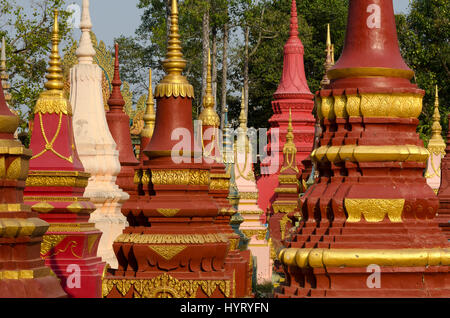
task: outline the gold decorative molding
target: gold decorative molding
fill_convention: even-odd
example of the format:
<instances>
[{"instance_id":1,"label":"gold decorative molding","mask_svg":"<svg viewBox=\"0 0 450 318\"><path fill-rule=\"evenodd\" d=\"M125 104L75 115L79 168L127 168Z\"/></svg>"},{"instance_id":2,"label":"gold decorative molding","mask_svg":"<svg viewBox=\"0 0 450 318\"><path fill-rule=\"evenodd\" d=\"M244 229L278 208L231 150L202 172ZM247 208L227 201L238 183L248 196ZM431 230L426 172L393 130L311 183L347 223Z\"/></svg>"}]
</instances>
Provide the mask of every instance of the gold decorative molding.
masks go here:
<instances>
[{"instance_id":1,"label":"gold decorative molding","mask_svg":"<svg viewBox=\"0 0 450 318\"><path fill-rule=\"evenodd\" d=\"M402 214L405 202L405 199L345 199L344 203L348 216L347 222L353 223L360 222L363 215L366 221L372 223L380 222L384 220L387 215L389 220L394 223L398 223L402 222Z\"/></svg>"},{"instance_id":2,"label":"gold decorative molding","mask_svg":"<svg viewBox=\"0 0 450 318\"><path fill-rule=\"evenodd\" d=\"M286 213L280 221L279 226L280 224L281 239L283 240L285 239L286 227L286 226L288 222L292 223L292 220L289 219L287 214Z\"/></svg>"},{"instance_id":3,"label":"gold decorative molding","mask_svg":"<svg viewBox=\"0 0 450 318\"><path fill-rule=\"evenodd\" d=\"M26 187L57 187L61 186L66 187L73 187L84 188L88 185L88 181L91 175L88 173L76 171L30 171L26 183ZM46 199L47 201L50 199Z\"/></svg>"},{"instance_id":4,"label":"gold decorative molding","mask_svg":"<svg viewBox=\"0 0 450 318\"><path fill-rule=\"evenodd\" d=\"M44 267L40 268L31 270L6 270L0 271L0 280L7 280L32 279L39 278L49 276L54 276L54 274L50 268L48 267Z\"/></svg>"},{"instance_id":5,"label":"gold decorative molding","mask_svg":"<svg viewBox=\"0 0 450 318\"><path fill-rule=\"evenodd\" d=\"M124 243L147 244L193 244L216 243L227 243L228 241L227 237L222 234L122 234L116 238L115 243Z\"/></svg>"},{"instance_id":6,"label":"gold decorative molding","mask_svg":"<svg viewBox=\"0 0 450 318\"><path fill-rule=\"evenodd\" d=\"M348 160L354 162L383 162L387 161L400 162L427 162L429 155L429 151L425 148L413 145L400 145L378 146L367 146L345 145L343 146L323 146L314 150L311 154L312 158L320 162L327 161L335 163Z\"/></svg>"},{"instance_id":7,"label":"gold decorative molding","mask_svg":"<svg viewBox=\"0 0 450 318\"><path fill-rule=\"evenodd\" d=\"M258 196L258 192L239 192L239 199L242 200L258 200L259 194Z\"/></svg>"},{"instance_id":8,"label":"gold decorative molding","mask_svg":"<svg viewBox=\"0 0 450 318\"><path fill-rule=\"evenodd\" d=\"M0 204L0 213L15 212L31 212L31 208L29 205L18 203L10 204L6 204L2 203L4 204Z\"/></svg>"},{"instance_id":9,"label":"gold decorative molding","mask_svg":"<svg viewBox=\"0 0 450 318\"><path fill-rule=\"evenodd\" d=\"M32 206L32 210L41 213L48 213L52 211L52 210L56 208L52 205L46 202L41 202Z\"/></svg>"},{"instance_id":10,"label":"gold decorative molding","mask_svg":"<svg viewBox=\"0 0 450 318\"><path fill-rule=\"evenodd\" d=\"M200 288L209 298L218 288L226 297L230 297L231 285L236 283L229 280L179 280L165 273L152 279L121 279L103 279L102 286L102 293L103 297L108 296L115 287L122 296L124 296L128 294L133 287L135 298L196 298L197 292Z\"/></svg>"},{"instance_id":11,"label":"gold decorative molding","mask_svg":"<svg viewBox=\"0 0 450 318\"><path fill-rule=\"evenodd\" d=\"M241 229L241 232L245 234L248 238L250 238L254 236L259 240L264 240L266 236L267 232L267 229Z\"/></svg>"},{"instance_id":12,"label":"gold decorative molding","mask_svg":"<svg viewBox=\"0 0 450 318\"><path fill-rule=\"evenodd\" d=\"M156 209L157 211L157 212L166 217L172 217L176 215L180 210L181 209L177 209L161 208L160 209Z\"/></svg>"},{"instance_id":13,"label":"gold decorative molding","mask_svg":"<svg viewBox=\"0 0 450 318\"><path fill-rule=\"evenodd\" d=\"M95 225L92 223L50 223L50 227L48 228L47 233L58 232L79 232L96 231ZM94 234L97 235L99 234Z\"/></svg>"},{"instance_id":14,"label":"gold decorative molding","mask_svg":"<svg viewBox=\"0 0 450 318\"><path fill-rule=\"evenodd\" d=\"M230 182L229 179L212 179L211 177L210 190L224 190L228 191L230 186Z\"/></svg>"},{"instance_id":15,"label":"gold decorative molding","mask_svg":"<svg viewBox=\"0 0 450 318\"><path fill-rule=\"evenodd\" d=\"M298 192L296 188L277 188L273 191L276 193L280 193L293 194L297 194Z\"/></svg>"},{"instance_id":16,"label":"gold decorative molding","mask_svg":"<svg viewBox=\"0 0 450 318\"><path fill-rule=\"evenodd\" d=\"M275 201L272 205L272 206L274 213L290 213L296 211L294 210L298 208L298 202L296 201Z\"/></svg>"},{"instance_id":17,"label":"gold decorative molding","mask_svg":"<svg viewBox=\"0 0 450 318\"><path fill-rule=\"evenodd\" d=\"M193 170L189 169L183 170L156 170L152 171L151 181L155 185L190 185L209 186L210 180L209 171L205 170Z\"/></svg>"},{"instance_id":18,"label":"gold decorative molding","mask_svg":"<svg viewBox=\"0 0 450 318\"><path fill-rule=\"evenodd\" d=\"M31 237L35 237L43 235L47 231L49 224L45 221L38 218L27 218L29 219L21 218L0 218L0 238L15 238L31 236Z\"/></svg>"},{"instance_id":19,"label":"gold decorative molding","mask_svg":"<svg viewBox=\"0 0 450 318\"><path fill-rule=\"evenodd\" d=\"M159 255L163 257L164 259L169 260L173 258L176 255L180 253L188 247L185 245L150 245L149 248Z\"/></svg>"},{"instance_id":20,"label":"gold decorative molding","mask_svg":"<svg viewBox=\"0 0 450 318\"><path fill-rule=\"evenodd\" d=\"M437 266L450 266L450 249L446 248L420 249L323 249L304 249L290 248L281 250L278 257L283 264L302 268L353 267L366 267L372 264L389 267L394 266L398 267Z\"/></svg>"},{"instance_id":21,"label":"gold decorative molding","mask_svg":"<svg viewBox=\"0 0 450 318\"><path fill-rule=\"evenodd\" d=\"M294 175L279 175L278 177L280 185L281 184L286 184L288 185L293 184L298 185L298 180L296 176Z\"/></svg>"},{"instance_id":22,"label":"gold decorative molding","mask_svg":"<svg viewBox=\"0 0 450 318\"><path fill-rule=\"evenodd\" d=\"M406 118L418 118L422 111L423 101L423 96L420 94L415 94L411 93L407 94L382 94L367 93L359 95L349 95L323 96L316 98L316 105L320 119L325 118L331 120L338 118L359 117L361 116L370 118L371 117Z\"/></svg>"},{"instance_id":23,"label":"gold decorative molding","mask_svg":"<svg viewBox=\"0 0 450 318\"><path fill-rule=\"evenodd\" d=\"M67 236L68 235L43 235L43 240L41 245L41 249L40 253L42 257L46 256L50 251L51 250L64 240Z\"/></svg>"}]
</instances>

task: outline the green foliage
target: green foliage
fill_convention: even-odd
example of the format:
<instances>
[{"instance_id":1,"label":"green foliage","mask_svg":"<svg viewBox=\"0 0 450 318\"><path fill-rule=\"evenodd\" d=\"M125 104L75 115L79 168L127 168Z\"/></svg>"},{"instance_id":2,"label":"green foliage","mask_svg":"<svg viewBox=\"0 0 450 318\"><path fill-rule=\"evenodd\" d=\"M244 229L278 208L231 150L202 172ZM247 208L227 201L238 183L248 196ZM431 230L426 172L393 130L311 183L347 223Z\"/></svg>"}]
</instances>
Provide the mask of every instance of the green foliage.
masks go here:
<instances>
[{"instance_id":1,"label":"green foliage","mask_svg":"<svg viewBox=\"0 0 450 318\"><path fill-rule=\"evenodd\" d=\"M55 8L60 10L59 28L61 40L67 42L72 41L69 35L70 29L67 23L69 13L62 10L65 0L48 0L34 1L26 7L17 4L15 0L0 0L0 19L2 23L0 31L0 37L5 36L6 43L7 71L10 77L12 99L9 105L19 112L20 116L24 121L21 125L22 130L26 129L27 123L32 117L32 110L40 93L44 89L45 74L51 47L51 30L53 22L53 12Z\"/></svg>"},{"instance_id":2,"label":"green foliage","mask_svg":"<svg viewBox=\"0 0 450 318\"><path fill-rule=\"evenodd\" d=\"M267 281L267 282L261 284L257 284L255 290L255 298L273 298L274 288L274 287L271 281Z\"/></svg>"},{"instance_id":3,"label":"green foliage","mask_svg":"<svg viewBox=\"0 0 450 318\"><path fill-rule=\"evenodd\" d=\"M249 69L250 73L249 106L249 125L260 128L269 126L268 120L272 114L271 101L280 81L283 68L283 48L288 38L290 15L291 1L267 1L266 6L266 13L261 27L252 31L250 39L252 47L258 44L260 28L265 31L255 54L251 57ZM324 74L324 68L327 24L330 23L332 40L335 45L336 58L338 57L343 48L347 18L348 0L312 0L310 1L297 1L297 7L299 19L299 36L305 48L304 60L306 77L310 88L313 93L320 88L320 82Z\"/></svg>"},{"instance_id":4,"label":"green foliage","mask_svg":"<svg viewBox=\"0 0 450 318\"><path fill-rule=\"evenodd\" d=\"M450 46L449 42L450 36L450 1L446 0L412 0L410 3L410 11L408 15L400 15L396 16L397 28L402 55L407 63L415 72L415 81L421 89L425 90L423 112L419 118L420 122L418 132L426 144L431 136L432 119L435 96L435 85L439 85L439 93L441 120L441 124L443 128L443 137L446 137L448 126L448 115L450 111L450 106L448 102L450 95Z\"/></svg>"}]
</instances>

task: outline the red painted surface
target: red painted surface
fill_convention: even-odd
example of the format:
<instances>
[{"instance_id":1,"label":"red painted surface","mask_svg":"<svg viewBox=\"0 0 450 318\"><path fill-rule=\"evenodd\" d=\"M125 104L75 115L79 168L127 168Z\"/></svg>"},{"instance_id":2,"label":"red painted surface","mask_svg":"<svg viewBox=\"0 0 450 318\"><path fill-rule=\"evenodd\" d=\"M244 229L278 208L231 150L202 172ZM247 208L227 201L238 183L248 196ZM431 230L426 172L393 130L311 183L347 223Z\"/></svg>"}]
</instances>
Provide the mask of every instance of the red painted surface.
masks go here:
<instances>
[{"instance_id":1,"label":"red painted surface","mask_svg":"<svg viewBox=\"0 0 450 318\"><path fill-rule=\"evenodd\" d=\"M225 234L224 219L218 219L219 208L217 195L210 193L208 185L173 184L167 179L167 184L154 184L151 177L149 185L134 185L135 192L130 194L131 198L122 206L122 212L127 218L129 225L123 233L130 233L152 235L164 234L177 235L206 234ZM236 285L236 297L248 296L248 285L236 282L245 281L249 275L248 260L238 253L229 253L229 240L223 242L186 244L184 249L169 259L150 249L148 244L114 242L113 246L119 265L117 270L110 270L104 278L121 280L134 279L152 279L165 273L179 280L219 280L230 281L231 285ZM196 172L205 171L210 172L213 167L204 161L200 152L200 157L194 163L193 152L198 151L198 147L194 148L191 97L157 97L157 107L155 127L152 138L143 151L145 155L142 168L149 172L150 176L159 173L163 173L169 169L182 170L190 170ZM181 128L189 133L187 143L190 149L185 148L183 153L191 159L191 163L175 163L171 157L171 150L181 140L171 140L173 129ZM133 288L124 296L114 287L106 297L111 298L133 297L136 292ZM177 209L176 215L168 217L162 215L157 209ZM217 298L225 296L218 288L209 296ZM200 298L208 297L200 288L195 295ZM157 245L161 247L174 244L162 243ZM214 166L214 170L220 170L218 166Z\"/></svg>"},{"instance_id":2,"label":"red painted surface","mask_svg":"<svg viewBox=\"0 0 450 318\"><path fill-rule=\"evenodd\" d=\"M364 162L354 163L346 161L338 163L322 162L318 164L319 179L300 200L303 220L293 236L284 242L285 246L296 248L369 249L448 248L447 240L437 225L436 214L439 202L423 176L426 163L412 162ZM387 267L381 267L381 289L369 289L367 283L368 274L366 268L328 267L324 269L285 267L286 282L275 296L280 297L446 297L450 295L448 281L449 275L448 266L408 267ZM332 69L371 67L408 70L401 57L397 41L392 1L370 0L350 0L346 42L341 59ZM343 119L320 121L323 131L319 146L330 145L424 145L415 131L419 121L415 118L381 118L354 117ZM396 93L413 93L423 95L423 91L406 78L379 77L339 77L332 80L329 86L319 92L319 96L341 95L344 91L348 94L377 93L389 95ZM344 200L357 199L405 199L401 223L393 223L387 217L379 223L368 223L364 218L358 223L348 223ZM376 4L381 10L381 28L369 29L366 24L370 14L367 7Z\"/></svg>"},{"instance_id":3,"label":"red painted surface","mask_svg":"<svg viewBox=\"0 0 450 318\"><path fill-rule=\"evenodd\" d=\"M112 91L108 102L109 110L106 114L106 118L110 132L117 145L119 153L119 160L121 165L121 169L116 182L118 186L130 195L130 199L133 192L137 190L133 182L134 173L134 169L138 166L139 162L135 156L131 140L130 125L130 118L124 111L125 102L120 90L122 83L120 79L118 51L119 49L117 42L115 45L115 53L114 76L112 83Z\"/></svg>"},{"instance_id":4,"label":"red painted surface","mask_svg":"<svg viewBox=\"0 0 450 318\"><path fill-rule=\"evenodd\" d=\"M441 228L444 232L448 240L450 240L450 142L447 141L446 154L441 163L441 185L439 189L438 195L439 201L439 208L436 219L437 219ZM449 140L450 134L450 128L447 136L447 140Z\"/></svg>"},{"instance_id":5,"label":"red painted surface","mask_svg":"<svg viewBox=\"0 0 450 318\"><path fill-rule=\"evenodd\" d=\"M274 199L274 191L278 183L277 177L283 161L283 155L282 151L286 137L289 115L289 109L292 109L292 122L294 130L295 139L294 141L298 150L297 159L297 167L302 171L304 168L301 162L309 156L313 148L315 119L312 113L314 102L313 100L314 96L308 87L304 69L304 47L298 35L298 22L296 4L295 0L292 0L290 28L289 38L284 48L284 64L282 76L279 86L274 95L274 101L272 102L273 114L269 121L271 127L268 133L268 144L266 150L269 156L277 156L278 162L277 168L275 173L267 169L270 164L270 158L268 157L261 162L261 176L257 181L259 193L258 205L262 210L266 211L270 204ZM277 140L271 140L270 134L279 128L279 136ZM278 142L278 150L273 146Z\"/></svg>"},{"instance_id":6,"label":"red painted surface","mask_svg":"<svg viewBox=\"0 0 450 318\"><path fill-rule=\"evenodd\" d=\"M4 236L0 237L0 271L37 270L46 267L39 254L42 240L42 235L33 236L9 237ZM44 298L67 297L60 285L56 277L48 275L44 277L29 279L0 279L0 298ZM23 204L23 192L25 185L25 181L8 179L3 176L0 179L0 204L20 204L23 206L22 211L13 212L9 211L0 212L0 218L5 219L26 218L38 218L38 214ZM19 122L18 118L7 107L2 86L0 84L0 116L4 117L17 118L17 125ZM13 132L1 130L5 127L0 127L0 142L8 141L12 145L14 142ZM18 158L23 157L19 154L7 153L2 155L5 159L5 168L8 169L12 162ZM17 141L15 147L22 147L21 143ZM22 171L28 171L26 166L21 166Z\"/></svg>"},{"instance_id":7,"label":"red painted surface","mask_svg":"<svg viewBox=\"0 0 450 318\"><path fill-rule=\"evenodd\" d=\"M68 230L56 232L50 230L45 234L49 237L58 235L65 237L44 255L40 254L45 260L45 264L51 267L60 280L65 291L70 297L81 298L101 298L101 275L104 265L100 257L96 256L99 241L102 234L98 229L86 231L72 231ZM41 156L30 160L30 173L37 171L44 171L50 174L65 171L72 171L85 172L78 156L73 136L72 119L70 115L60 114L39 113L35 116L30 145L34 155L39 154L47 145L42 130L50 141L58 130L59 123L60 128L52 147L55 151L65 157L71 157L73 162L62 158L51 151L47 151ZM54 209L47 213L39 213L39 217L49 223L76 223L85 226L89 220L89 214L94 211L95 207L92 202L83 200L84 187L49 186L29 186L25 188L25 202L31 206L43 202L53 205ZM75 266L80 269L80 286L67 284L67 279L71 279L73 272L70 266ZM69 206L77 202L81 206L78 212L69 211ZM40 197L38 201L29 197ZM56 197L64 197L68 199L61 200ZM42 128L40 121L40 114L42 118Z\"/></svg>"}]
</instances>

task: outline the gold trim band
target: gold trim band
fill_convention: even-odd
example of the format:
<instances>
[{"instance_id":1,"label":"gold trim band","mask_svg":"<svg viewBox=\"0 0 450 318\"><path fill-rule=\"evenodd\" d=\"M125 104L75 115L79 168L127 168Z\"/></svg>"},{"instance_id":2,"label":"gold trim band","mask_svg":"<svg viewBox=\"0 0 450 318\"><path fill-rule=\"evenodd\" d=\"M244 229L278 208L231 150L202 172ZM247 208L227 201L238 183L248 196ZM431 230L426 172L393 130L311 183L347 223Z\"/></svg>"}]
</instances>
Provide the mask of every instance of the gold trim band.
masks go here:
<instances>
[{"instance_id":1,"label":"gold trim band","mask_svg":"<svg viewBox=\"0 0 450 318\"><path fill-rule=\"evenodd\" d=\"M346 161L346 160L354 162L393 162L426 162L430 154L426 148L413 145L399 145L377 146L367 146L345 145L343 146L323 146L315 150L311 153L311 157L320 162L324 161L335 162Z\"/></svg>"},{"instance_id":2,"label":"gold trim band","mask_svg":"<svg viewBox=\"0 0 450 318\"><path fill-rule=\"evenodd\" d=\"M350 267L365 267L374 264L381 266L415 267L418 266L446 266L450 265L450 249L446 248L422 249L326 249L306 249L290 248L281 250L277 257L283 264L303 268Z\"/></svg>"}]
</instances>

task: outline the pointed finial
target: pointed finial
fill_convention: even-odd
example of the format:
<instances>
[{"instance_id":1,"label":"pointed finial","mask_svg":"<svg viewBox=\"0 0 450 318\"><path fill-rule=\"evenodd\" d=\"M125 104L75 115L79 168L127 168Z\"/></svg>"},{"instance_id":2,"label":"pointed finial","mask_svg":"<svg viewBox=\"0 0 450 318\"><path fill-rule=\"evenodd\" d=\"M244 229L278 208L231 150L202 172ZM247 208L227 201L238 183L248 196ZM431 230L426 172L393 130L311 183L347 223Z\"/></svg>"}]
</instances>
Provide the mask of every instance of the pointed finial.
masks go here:
<instances>
[{"instance_id":1,"label":"pointed finial","mask_svg":"<svg viewBox=\"0 0 450 318\"><path fill-rule=\"evenodd\" d=\"M331 44L332 46L331 39L330 29L330 25L328 22L327 27L327 39L326 43L327 49L330 48L331 50Z\"/></svg>"},{"instance_id":2,"label":"pointed finial","mask_svg":"<svg viewBox=\"0 0 450 318\"><path fill-rule=\"evenodd\" d=\"M183 56L180 38L178 22L178 5L177 0L172 0L170 19L170 29L167 52L166 59L162 62L163 67L167 74L159 84L157 85L155 93L155 98L169 97L173 96L176 97L180 96L183 97L194 98L194 91L193 87L182 74L182 72L185 68L187 63L183 58Z\"/></svg>"},{"instance_id":3,"label":"pointed finial","mask_svg":"<svg viewBox=\"0 0 450 318\"><path fill-rule=\"evenodd\" d=\"M324 64L325 72L325 73L321 82L321 86L323 87L330 84L330 81L327 72L333 67L334 63L334 46L331 42L330 25L331 24L327 24L327 29L326 50L325 48L326 55L326 59Z\"/></svg>"},{"instance_id":4,"label":"pointed finial","mask_svg":"<svg viewBox=\"0 0 450 318\"><path fill-rule=\"evenodd\" d=\"M53 113L60 114L60 113L72 116L72 108L64 92L63 73L61 66L61 59L59 53L59 45L60 39L59 39L58 16L58 10L54 9L54 21L51 40L52 42L52 47L50 57L49 65L46 76L47 81L45 84L46 91L41 93L37 101L34 109L34 113Z\"/></svg>"},{"instance_id":5,"label":"pointed finial","mask_svg":"<svg viewBox=\"0 0 450 318\"><path fill-rule=\"evenodd\" d=\"M0 61L0 75L1 83L3 88L5 99L8 104L11 99L11 95L9 93L10 85L8 81L9 80L9 76L7 72L6 61L6 44L5 37L3 37L2 40L1 54Z\"/></svg>"},{"instance_id":6,"label":"pointed finial","mask_svg":"<svg viewBox=\"0 0 450 318\"><path fill-rule=\"evenodd\" d=\"M438 86L436 84L435 96L435 100L434 111L432 119L433 119L432 130L432 135L427 148L433 153L438 154L438 153L445 154L445 150L446 146L441 134L442 134L442 127L440 123L441 116L439 110L439 105Z\"/></svg>"},{"instance_id":7,"label":"pointed finial","mask_svg":"<svg viewBox=\"0 0 450 318\"><path fill-rule=\"evenodd\" d=\"M122 82L120 78L119 63L119 47L118 43L115 43L115 54L114 71L114 75L112 83L111 81L112 86L112 90L108 103L109 106L111 111L115 110L116 111L122 111L125 104L120 88L122 84Z\"/></svg>"},{"instance_id":8,"label":"pointed finial","mask_svg":"<svg viewBox=\"0 0 450 318\"><path fill-rule=\"evenodd\" d=\"M298 30L298 18L296 2L295 0L292 0L291 7L290 29L289 36L292 37L297 37L299 33Z\"/></svg>"},{"instance_id":9,"label":"pointed finial","mask_svg":"<svg viewBox=\"0 0 450 318\"><path fill-rule=\"evenodd\" d=\"M90 33L92 28L92 24L89 9L89 0L83 0L82 9L82 15L80 24L80 28L82 33L78 49L76 51L76 55L78 59L79 64L92 64L94 57L96 54L95 50L92 44Z\"/></svg>"},{"instance_id":10,"label":"pointed finial","mask_svg":"<svg viewBox=\"0 0 450 318\"><path fill-rule=\"evenodd\" d=\"M241 106L241 110L239 118L240 126L240 127L244 129L247 129L247 118L245 112L245 90L246 89L242 88Z\"/></svg>"},{"instance_id":11,"label":"pointed finial","mask_svg":"<svg viewBox=\"0 0 450 318\"><path fill-rule=\"evenodd\" d=\"M155 117L154 104L154 99L152 89L152 71L150 68L149 73L149 84L148 95L146 111L143 117L145 125L141 133L141 137L151 138L153 134L155 123L156 115Z\"/></svg>"},{"instance_id":12,"label":"pointed finial","mask_svg":"<svg viewBox=\"0 0 450 318\"><path fill-rule=\"evenodd\" d=\"M46 77L48 81L45 84L45 88L48 90L55 90L62 91L64 87L63 78L63 74L61 66L61 59L59 53L59 44L60 40L59 38L58 15L58 10L54 9L54 21L52 35L51 39L52 43L52 48L50 57L49 68L47 69L47 73Z\"/></svg>"},{"instance_id":13,"label":"pointed finial","mask_svg":"<svg viewBox=\"0 0 450 318\"><path fill-rule=\"evenodd\" d=\"M211 64L211 60L210 49L208 55L207 74L205 94L203 98L203 110L199 116L199 120L201 120L203 126L220 127L220 119L218 115L214 109L215 102L214 97L212 93L212 85Z\"/></svg>"}]
</instances>

